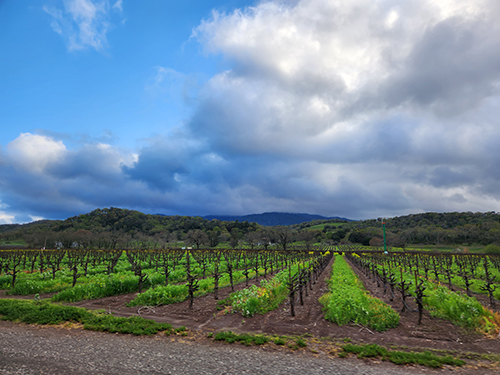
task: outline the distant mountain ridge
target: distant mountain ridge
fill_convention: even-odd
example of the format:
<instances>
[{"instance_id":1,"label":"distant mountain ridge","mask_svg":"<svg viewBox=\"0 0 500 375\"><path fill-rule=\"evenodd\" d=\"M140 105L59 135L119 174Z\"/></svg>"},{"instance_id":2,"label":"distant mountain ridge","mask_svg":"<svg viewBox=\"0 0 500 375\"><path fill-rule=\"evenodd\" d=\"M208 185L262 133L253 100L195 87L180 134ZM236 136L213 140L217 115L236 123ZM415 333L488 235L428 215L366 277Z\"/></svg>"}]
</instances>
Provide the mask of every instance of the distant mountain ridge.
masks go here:
<instances>
[{"instance_id":1,"label":"distant mountain ridge","mask_svg":"<svg viewBox=\"0 0 500 375\"><path fill-rule=\"evenodd\" d=\"M240 216L226 215L209 215L202 217L207 220L212 220L214 219L222 221L237 221L241 222L245 221L250 222L254 222L264 226L273 226L280 225L287 226L315 220L330 220L335 219L345 221L353 221L349 219L340 217L327 217L320 215L316 215L304 213L295 213L273 212L267 212L259 214L252 214Z\"/></svg>"}]
</instances>

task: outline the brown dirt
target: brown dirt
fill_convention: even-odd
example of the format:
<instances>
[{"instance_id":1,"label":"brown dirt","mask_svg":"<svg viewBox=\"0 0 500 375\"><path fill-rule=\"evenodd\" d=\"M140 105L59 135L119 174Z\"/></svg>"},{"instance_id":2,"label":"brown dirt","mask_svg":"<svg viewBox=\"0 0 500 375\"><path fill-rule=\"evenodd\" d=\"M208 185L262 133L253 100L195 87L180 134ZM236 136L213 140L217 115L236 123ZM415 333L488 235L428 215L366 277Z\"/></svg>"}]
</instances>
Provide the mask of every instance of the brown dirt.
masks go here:
<instances>
[{"instance_id":1,"label":"brown dirt","mask_svg":"<svg viewBox=\"0 0 500 375\"><path fill-rule=\"evenodd\" d=\"M278 309L268 313L244 319L240 314L217 310L218 306L213 294L196 298L192 310L188 308L188 301L176 304L148 308L142 307L127 307L126 304L136 297L136 293L109 297L97 300L88 300L79 302L72 305L93 309L103 309L117 316L127 316L140 315L159 322L168 322L176 327L184 326L191 330L203 332L226 330L283 335L299 335L308 334L318 338L328 338L338 342L348 337L353 343L375 343L388 347L428 348L430 349L480 353L500 353L500 340L486 337L478 333L458 327L447 321L431 317L428 312L424 312L422 325L417 325L417 312L402 312L399 327L382 332L378 332L359 325L349 325L339 326L324 319L321 305L317 299L327 291L326 282L330 275L331 263L325 270L318 281L304 298L304 306L296 302L295 309L296 317L291 317L289 301L284 302ZM353 267L369 292L390 305L397 311L401 310L402 304L397 293L393 302L389 300L389 290L385 295L382 288L377 288L376 283L367 278ZM219 300L226 298L230 292L230 288L219 289ZM244 282L234 287L238 289L246 288ZM410 307L416 309L416 305L408 298ZM0 298L13 298L0 294Z\"/></svg>"}]
</instances>

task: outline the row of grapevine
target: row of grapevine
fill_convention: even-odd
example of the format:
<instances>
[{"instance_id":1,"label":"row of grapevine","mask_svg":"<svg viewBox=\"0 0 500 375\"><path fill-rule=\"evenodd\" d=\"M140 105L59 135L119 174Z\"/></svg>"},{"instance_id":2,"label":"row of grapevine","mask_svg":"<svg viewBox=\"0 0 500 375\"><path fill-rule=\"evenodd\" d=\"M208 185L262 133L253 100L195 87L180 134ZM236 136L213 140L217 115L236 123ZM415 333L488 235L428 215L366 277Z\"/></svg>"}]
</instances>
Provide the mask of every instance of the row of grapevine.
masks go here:
<instances>
[{"instance_id":1,"label":"row of grapevine","mask_svg":"<svg viewBox=\"0 0 500 375\"><path fill-rule=\"evenodd\" d=\"M476 299L471 297L469 287L466 293L457 293L453 291L453 286L461 280L467 284L463 278L465 277L471 287L472 274L475 281L484 283L483 290L488 291L491 307L495 307L495 301L490 290L495 290L498 285L498 272L492 273L497 257L470 255L415 253L409 253L392 252L388 253L360 252L347 252L346 255L350 261L375 282L384 289L384 294L388 291L392 301L398 293L403 306L401 311L410 310L418 313L418 324L421 324L424 307L434 316L449 319L460 325L481 329L486 332L493 332L498 329L497 316L491 311L483 307ZM414 311L408 305L408 297L413 298L417 307ZM441 280L446 282L441 284Z\"/></svg>"},{"instance_id":2,"label":"row of grapevine","mask_svg":"<svg viewBox=\"0 0 500 375\"><path fill-rule=\"evenodd\" d=\"M237 292L233 293L229 297L231 301L233 310L239 312L244 316L252 316L256 313L264 313L274 309L288 297L290 306L290 314L295 317L295 305L297 297L300 304L304 306L304 295L308 297L308 290L312 290L320 275L332 259L333 253L329 251L322 252L315 252L307 253L308 257L302 258L295 258L292 262L288 262L288 266L270 280L262 280L260 286L255 285Z\"/></svg>"},{"instance_id":3,"label":"row of grapevine","mask_svg":"<svg viewBox=\"0 0 500 375\"><path fill-rule=\"evenodd\" d=\"M200 280L211 279L210 292L214 291L214 298L218 299L219 282L224 275L228 276L230 288L234 292L234 273L238 271L245 276L245 282L248 287L250 276L258 279L261 275L265 278L268 273L272 274L293 263L311 258L318 252L296 251L236 250L193 250L167 249L145 250L86 250L82 249L58 250L17 250L0 251L0 281L9 279L11 292L15 293L19 290L27 290L21 286L17 288L16 283L21 272L25 280L34 280L32 274L41 275L50 272L52 279L56 280L56 274L71 274L71 287L74 288L80 278L98 274L104 274L111 278L119 261L127 263L127 268L135 277L137 284L135 289L141 292L144 286L148 287L160 284L167 286L172 279L177 283L185 283L192 306L193 299L199 287ZM73 301L86 297L79 290L77 294L68 291L68 300ZM118 292L131 292L130 288L117 288ZM110 295L109 292L104 295L97 293L91 295L100 297ZM58 298L65 299L62 292ZM163 275L163 282L159 279L159 275ZM37 293L45 290L36 289ZM100 279L100 285L105 283Z\"/></svg>"}]
</instances>

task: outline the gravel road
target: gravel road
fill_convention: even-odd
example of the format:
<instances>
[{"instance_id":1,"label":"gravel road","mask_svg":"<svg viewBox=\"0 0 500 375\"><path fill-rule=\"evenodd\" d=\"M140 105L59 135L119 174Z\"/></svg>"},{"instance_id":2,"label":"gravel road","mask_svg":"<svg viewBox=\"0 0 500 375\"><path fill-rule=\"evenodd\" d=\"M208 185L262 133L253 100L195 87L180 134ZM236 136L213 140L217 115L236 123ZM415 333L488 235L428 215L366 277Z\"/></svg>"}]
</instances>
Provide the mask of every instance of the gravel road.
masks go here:
<instances>
[{"instance_id":1,"label":"gravel road","mask_svg":"<svg viewBox=\"0 0 500 375\"><path fill-rule=\"evenodd\" d=\"M0 321L0 374L6 375L15 374L128 374L281 374L371 374L390 375L436 373L436 371L421 367L412 368L397 366L387 363L368 364L363 361L352 359L317 358L312 355L293 353L265 351L261 348L219 344L213 345L163 336L140 337L92 332L82 330L21 325Z\"/></svg>"}]
</instances>

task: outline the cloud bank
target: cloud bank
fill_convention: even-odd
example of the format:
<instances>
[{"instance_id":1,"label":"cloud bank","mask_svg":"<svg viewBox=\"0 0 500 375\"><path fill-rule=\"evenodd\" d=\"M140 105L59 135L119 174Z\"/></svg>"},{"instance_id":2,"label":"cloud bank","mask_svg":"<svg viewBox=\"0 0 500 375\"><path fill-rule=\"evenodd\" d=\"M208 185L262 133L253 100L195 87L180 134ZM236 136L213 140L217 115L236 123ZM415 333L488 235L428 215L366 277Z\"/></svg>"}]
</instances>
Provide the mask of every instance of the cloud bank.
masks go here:
<instances>
[{"instance_id":1,"label":"cloud bank","mask_svg":"<svg viewBox=\"0 0 500 375\"><path fill-rule=\"evenodd\" d=\"M1 188L0 201L8 208L3 215L27 212L31 215L59 217L104 206L130 207L152 213L205 214L243 214L267 211L304 212L344 216L356 219L430 211L500 211L500 149L500 43L499 2L492 0L445 0L437 2L422 0L357 0L330 2L319 0L280 1L276 0L228 13L215 12L194 29L192 38L200 43L205 53L223 56L230 68L213 76L198 93L194 114L179 129L147 141L139 151L127 152L103 143L88 144L69 151L62 141L45 135L23 134L8 144L0 159ZM100 49L106 37L94 23L101 11L70 7L70 3L85 5L87 1L65 3L65 14L90 14L72 18L81 25L75 44ZM170 68L160 68L157 72L181 79ZM62 19L49 12L62 30Z\"/></svg>"}]
</instances>

